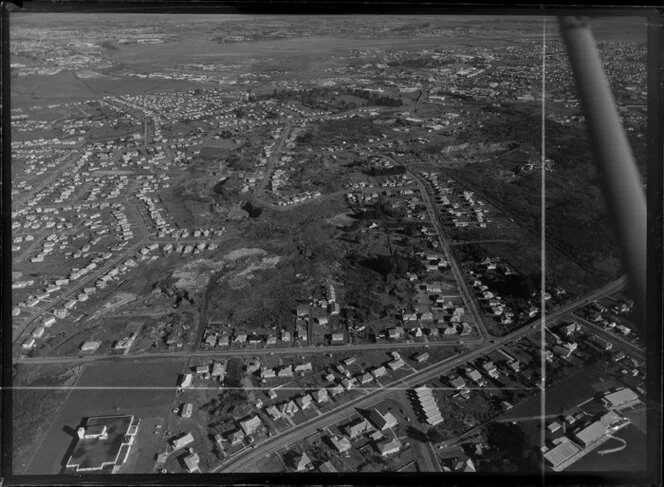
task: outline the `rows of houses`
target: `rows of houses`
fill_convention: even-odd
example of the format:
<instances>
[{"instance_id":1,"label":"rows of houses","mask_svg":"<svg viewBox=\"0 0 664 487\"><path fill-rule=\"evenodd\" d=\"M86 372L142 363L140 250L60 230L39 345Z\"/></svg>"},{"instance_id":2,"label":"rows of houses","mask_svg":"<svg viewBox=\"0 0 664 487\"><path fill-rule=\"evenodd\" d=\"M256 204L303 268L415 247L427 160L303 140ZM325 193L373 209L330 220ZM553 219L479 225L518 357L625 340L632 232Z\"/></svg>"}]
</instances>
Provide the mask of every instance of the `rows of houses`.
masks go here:
<instances>
[{"instance_id":1,"label":"rows of houses","mask_svg":"<svg viewBox=\"0 0 664 487\"><path fill-rule=\"evenodd\" d=\"M484 202L475 199L473 191L462 191L456 190L453 180L448 180L446 184L440 182L437 174L430 172L421 173L432 187L436 195L436 200L437 206L441 207L449 215L452 224L456 227L466 227L470 225L475 225L485 229L487 225L491 220L487 218L487 214L490 210L486 208Z\"/></svg>"}]
</instances>

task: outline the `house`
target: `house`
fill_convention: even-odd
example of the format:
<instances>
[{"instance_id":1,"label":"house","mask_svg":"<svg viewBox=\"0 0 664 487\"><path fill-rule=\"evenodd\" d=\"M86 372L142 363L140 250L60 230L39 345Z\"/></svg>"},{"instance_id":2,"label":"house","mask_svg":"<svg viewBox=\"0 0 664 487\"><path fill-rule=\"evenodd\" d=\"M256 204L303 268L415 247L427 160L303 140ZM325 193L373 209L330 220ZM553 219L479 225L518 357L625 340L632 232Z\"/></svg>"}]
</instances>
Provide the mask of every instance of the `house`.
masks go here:
<instances>
[{"instance_id":1,"label":"house","mask_svg":"<svg viewBox=\"0 0 664 487\"><path fill-rule=\"evenodd\" d=\"M301 304L296 307L296 312L298 317L304 317L308 316L309 312L309 306L307 305Z\"/></svg>"},{"instance_id":2,"label":"house","mask_svg":"<svg viewBox=\"0 0 664 487\"><path fill-rule=\"evenodd\" d=\"M56 323L56 318L54 317L49 317L42 322L42 326L47 327L47 328L50 327Z\"/></svg>"},{"instance_id":3,"label":"house","mask_svg":"<svg viewBox=\"0 0 664 487\"><path fill-rule=\"evenodd\" d=\"M173 438L171 440L171 444L174 452L189 445L193 443L194 439L193 435L190 432Z\"/></svg>"},{"instance_id":4,"label":"house","mask_svg":"<svg viewBox=\"0 0 664 487\"><path fill-rule=\"evenodd\" d=\"M400 358L388 362L387 365L390 369L395 370L397 370L405 365L405 363L402 358Z\"/></svg>"},{"instance_id":5,"label":"house","mask_svg":"<svg viewBox=\"0 0 664 487\"><path fill-rule=\"evenodd\" d=\"M376 378L385 376L387 373L385 366L379 366L370 373Z\"/></svg>"},{"instance_id":6,"label":"house","mask_svg":"<svg viewBox=\"0 0 664 487\"><path fill-rule=\"evenodd\" d=\"M376 441L380 440L384 438L384 434L380 431L375 431L369 435L369 438L374 441Z\"/></svg>"},{"instance_id":7,"label":"house","mask_svg":"<svg viewBox=\"0 0 664 487\"><path fill-rule=\"evenodd\" d=\"M329 323L329 319L327 315L320 315L315 318L317 323L320 325L326 325Z\"/></svg>"},{"instance_id":8,"label":"house","mask_svg":"<svg viewBox=\"0 0 664 487\"><path fill-rule=\"evenodd\" d=\"M451 380L450 382L453 387L458 390L462 389L466 387L465 381L460 377L456 377L456 378Z\"/></svg>"},{"instance_id":9,"label":"house","mask_svg":"<svg viewBox=\"0 0 664 487\"><path fill-rule=\"evenodd\" d=\"M189 473L200 472L199 467L200 458L197 452L193 452L183 457L183 461L187 470Z\"/></svg>"},{"instance_id":10,"label":"house","mask_svg":"<svg viewBox=\"0 0 664 487\"><path fill-rule=\"evenodd\" d=\"M267 393L268 397L273 400L277 398L277 394L275 390L274 389L270 389Z\"/></svg>"},{"instance_id":11,"label":"house","mask_svg":"<svg viewBox=\"0 0 664 487\"><path fill-rule=\"evenodd\" d=\"M331 342L334 344L344 343L344 334L342 333L332 333L331 338Z\"/></svg>"},{"instance_id":12,"label":"house","mask_svg":"<svg viewBox=\"0 0 664 487\"><path fill-rule=\"evenodd\" d=\"M332 373L328 373L325 377L325 380L329 382L334 382L336 378Z\"/></svg>"},{"instance_id":13,"label":"house","mask_svg":"<svg viewBox=\"0 0 664 487\"><path fill-rule=\"evenodd\" d=\"M424 352L417 354L413 357L416 362L421 363L429 359L429 353L427 352Z\"/></svg>"},{"instance_id":14,"label":"house","mask_svg":"<svg viewBox=\"0 0 664 487\"><path fill-rule=\"evenodd\" d=\"M328 392L326 389L322 388L313 393L313 397L315 401L319 404L320 404L329 400Z\"/></svg>"},{"instance_id":15,"label":"house","mask_svg":"<svg viewBox=\"0 0 664 487\"><path fill-rule=\"evenodd\" d=\"M308 469L312 463L306 453L302 453L302 455L296 458L295 463L295 467L297 471L302 471Z\"/></svg>"},{"instance_id":16,"label":"house","mask_svg":"<svg viewBox=\"0 0 664 487\"><path fill-rule=\"evenodd\" d=\"M272 368L267 368L263 367L261 370L261 378L264 379L272 378L276 377L276 373L274 369Z\"/></svg>"},{"instance_id":17,"label":"house","mask_svg":"<svg viewBox=\"0 0 664 487\"><path fill-rule=\"evenodd\" d=\"M339 384L327 389L330 395L330 396L334 397L340 394L344 391L344 387L340 384Z\"/></svg>"},{"instance_id":18,"label":"house","mask_svg":"<svg viewBox=\"0 0 664 487\"><path fill-rule=\"evenodd\" d=\"M454 470L458 472L476 472L476 468L471 458L467 458L466 460L460 460L455 463Z\"/></svg>"},{"instance_id":19,"label":"house","mask_svg":"<svg viewBox=\"0 0 664 487\"><path fill-rule=\"evenodd\" d=\"M614 362L618 362L626 358L627 355L622 351L620 351L618 352L612 356L612 361Z\"/></svg>"},{"instance_id":20,"label":"house","mask_svg":"<svg viewBox=\"0 0 664 487\"><path fill-rule=\"evenodd\" d=\"M231 445L235 445L240 443L244 440L245 436L245 433L241 430L238 429L231 432L227 435L227 438L231 444Z\"/></svg>"},{"instance_id":21,"label":"house","mask_svg":"<svg viewBox=\"0 0 664 487\"><path fill-rule=\"evenodd\" d=\"M329 473L333 473L338 471L332 464L330 461L327 461L323 463L318 467L320 472Z\"/></svg>"},{"instance_id":22,"label":"house","mask_svg":"<svg viewBox=\"0 0 664 487\"><path fill-rule=\"evenodd\" d=\"M211 348L215 346L217 341L217 335L214 333L210 334L205 338L205 343Z\"/></svg>"},{"instance_id":23,"label":"house","mask_svg":"<svg viewBox=\"0 0 664 487\"><path fill-rule=\"evenodd\" d=\"M277 340L276 336L275 336L272 335L268 336L266 343L268 345L276 345L277 341Z\"/></svg>"},{"instance_id":24,"label":"house","mask_svg":"<svg viewBox=\"0 0 664 487\"><path fill-rule=\"evenodd\" d=\"M615 327L618 331L620 331L625 336L630 334L631 333L631 329L628 327L622 324L620 324Z\"/></svg>"},{"instance_id":25,"label":"house","mask_svg":"<svg viewBox=\"0 0 664 487\"><path fill-rule=\"evenodd\" d=\"M443 328L443 334L446 335L450 335L458 333L456 328L453 324L449 324L447 327Z\"/></svg>"},{"instance_id":26,"label":"house","mask_svg":"<svg viewBox=\"0 0 664 487\"><path fill-rule=\"evenodd\" d=\"M387 329L387 335L389 339L397 339L401 338L403 329L400 327L395 327Z\"/></svg>"},{"instance_id":27,"label":"house","mask_svg":"<svg viewBox=\"0 0 664 487\"><path fill-rule=\"evenodd\" d=\"M85 341L81 346L80 348L82 352L95 351L101 346L101 341Z\"/></svg>"},{"instance_id":28,"label":"house","mask_svg":"<svg viewBox=\"0 0 664 487\"><path fill-rule=\"evenodd\" d=\"M223 453L224 449L223 444L223 440L222 436L218 433L216 433L214 437L215 441L216 444L219 450Z\"/></svg>"},{"instance_id":29,"label":"house","mask_svg":"<svg viewBox=\"0 0 664 487\"><path fill-rule=\"evenodd\" d=\"M374 443L376 450L382 455L380 456L385 456L396 453L399 451L401 445L398 439L394 438L391 440L384 439L378 441Z\"/></svg>"},{"instance_id":30,"label":"house","mask_svg":"<svg viewBox=\"0 0 664 487\"><path fill-rule=\"evenodd\" d=\"M306 362L308 363L300 364L296 365L294 371L297 373L302 373L310 371L312 371L312 363L310 362Z\"/></svg>"},{"instance_id":31,"label":"house","mask_svg":"<svg viewBox=\"0 0 664 487\"><path fill-rule=\"evenodd\" d=\"M488 361L482 364L483 369L487 372L490 377L494 378L498 378L499 374L498 373L497 368L493 363L492 361Z\"/></svg>"},{"instance_id":32,"label":"house","mask_svg":"<svg viewBox=\"0 0 664 487\"><path fill-rule=\"evenodd\" d=\"M573 344L574 346L575 347L567 346L564 345L570 345L572 344L567 344L559 345L557 344L553 346L553 352L554 352L564 358L568 358L576 348L576 344Z\"/></svg>"},{"instance_id":33,"label":"house","mask_svg":"<svg viewBox=\"0 0 664 487\"><path fill-rule=\"evenodd\" d=\"M402 320L405 322L412 321L417 321L417 313L413 312L404 312L402 316Z\"/></svg>"},{"instance_id":34,"label":"house","mask_svg":"<svg viewBox=\"0 0 664 487\"><path fill-rule=\"evenodd\" d=\"M331 303L335 302L336 300L336 292L334 286L331 284L327 284L326 289L325 288L327 300Z\"/></svg>"},{"instance_id":35,"label":"house","mask_svg":"<svg viewBox=\"0 0 664 487\"><path fill-rule=\"evenodd\" d=\"M580 330L580 325L577 323L573 322L573 323L566 324L560 327L560 330L563 335L568 336L569 336L576 332Z\"/></svg>"},{"instance_id":36,"label":"house","mask_svg":"<svg viewBox=\"0 0 664 487\"><path fill-rule=\"evenodd\" d=\"M305 395L300 396L295 399L296 403L300 408L302 410L304 410L310 407L312 403L312 398L309 394L305 394Z\"/></svg>"},{"instance_id":37,"label":"house","mask_svg":"<svg viewBox=\"0 0 664 487\"><path fill-rule=\"evenodd\" d=\"M351 443L348 438L344 437L331 436L329 439L330 442L336 450L340 453L346 452L351 449Z\"/></svg>"},{"instance_id":38,"label":"house","mask_svg":"<svg viewBox=\"0 0 664 487\"><path fill-rule=\"evenodd\" d=\"M276 406L272 405L266 408L266 410L267 414L274 420L276 420L282 417L282 414Z\"/></svg>"},{"instance_id":39,"label":"house","mask_svg":"<svg viewBox=\"0 0 664 487\"><path fill-rule=\"evenodd\" d=\"M36 341L34 337L31 337L27 339L22 343L22 348L28 350L34 347Z\"/></svg>"},{"instance_id":40,"label":"house","mask_svg":"<svg viewBox=\"0 0 664 487\"><path fill-rule=\"evenodd\" d=\"M205 378L206 378L210 375L210 371L209 366L205 365L199 365L195 367L195 373L199 376Z\"/></svg>"},{"instance_id":41,"label":"house","mask_svg":"<svg viewBox=\"0 0 664 487\"><path fill-rule=\"evenodd\" d=\"M244 432L247 435L253 434L256 431L262 426L262 422L258 415L246 419L239 422L240 427Z\"/></svg>"},{"instance_id":42,"label":"house","mask_svg":"<svg viewBox=\"0 0 664 487\"><path fill-rule=\"evenodd\" d=\"M193 381L193 374L188 373L182 375L179 387L184 388L190 387Z\"/></svg>"},{"instance_id":43,"label":"house","mask_svg":"<svg viewBox=\"0 0 664 487\"><path fill-rule=\"evenodd\" d=\"M281 333L281 340L284 342L290 342L292 338L290 332L283 330Z\"/></svg>"},{"instance_id":44,"label":"house","mask_svg":"<svg viewBox=\"0 0 664 487\"><path fill-rule=\"evenodd\" d=\"M220 362L213 362L211 376L213 377L217 377L221 378L223 377L225 373L224 366L225 365Z\"/></svg>"},{"instance_id":45,"label":"house","mask_svg":"<svg viewBox=\"0 0 664 487\"><path fill-rule=\"evenodd\" d=\"M356 362L356 358L354 357L349 357L343 361L344 365L348 367L349 366Z\"/></svg>"},{"instance_id":46,"label":"house","mask_svg":"<svg viewBox=\"0 0 664 487\"><path fill-rule=\"evenodd\" d=\"M433 321L434 317L432 312L430 311L426 311L422 313L420 317L420 320L424 322L429 321Z\"/></svg>"},{"instance_id":47,"label":"house","mask_svg":"<svg viewBox=\"0 0 664 487\"><path fill-rule=\"evenodd\" d=\"M329 311L330 315L334 316L335 315L339 315L341 310L341 307L339 303L333 302L335 303L331 303L329 307Z\"/></svg>"},{"instance_id":48,"label":"house","mask_svg":"<svg viewBox=\"0 0 664 487\"><path fill-rule=\"evenodd\" d=\"M290 366L282 367L279 371L277 375L279 376L277 377L293 377L294 374L292 365L288 365Z\"/></svg>"},{"instance_id":49,"label":"house","mask_svg":"<svg viewBox=\"0 0 664 487\"><path fill-rule=\"evenodd\" d=\"M389 412L384 414L380 413L377 409L373 409L368 412L368 419L375 428L381 431L397 426L397 421L395 417Z\"/></svg>"},{"instance_id":50,"label":"house","mask_svg":"<svg viewBox=\"0 0 664 487\"><path fill-rule=\"evenodd\" d=\"M237 343L246 343L247 339L247 334L239 334L236 336L234 341Z\"/></svg>"},{"instance_id":51,"label":"house","mask_svg":"<svg viewBox=\"0 0 664 487\"><path fill-rule=\"evenodd\" d=\"M590 338L590 342L591 341L600 349L604 351L610 351L613 347L613 343L608 341L603 338L593 334Z\"/></svg>"},{"instance_id":52,"label":"house","mask_svg":"<svg viewBox=\"0 0 664 487\"><path fill-rule=\"evenodd\" d=\"M346 425L345 429L348 436L352 439L365 432L370 429L370 425L368 421L364 418L359 418Z\"/></svg>"},{"instance_id":53,"label":"house","mask_svg":"<svg viewBox=\"0 0 664 487\"><path fill-rule=\"evenodd\" d=\"M301 325L297 327L297 336L299 340L306 341L308 338L307 329L305 326Z\"/></svg>"},{"instance_id":54,"label":"house","mask_svg":"<svg viewBox=\"0 0 664 487\"><path fill-rule=\"evenodd\" d=\"M299 407L297 405L294 401L290 400L290 401L283 403L280 408L282 414L286 415L291 416L297 412L299 411Z\"/></svg>"},{"instance_id":55,"label":"house","mask_svg":"<svg viewBox=\"0 0 664 487\"><path fill-rule=\"evenodd\" d=\"M182 406L181 412L181 416L184 418L190 418L192 414L193 410L193 404L191 403L187 403Z\"/></svg>"},{"instance_id":56,"label":"house","mask_svg":"<svg viewBox=\"0 0 664 487\"><path fill-rule=\"evenodd\" d=\"M359 380L361 384L365 384L370 382L374 380L373 376L369 373L365 373L361 375Z\"/></svg>"}]
</instances>

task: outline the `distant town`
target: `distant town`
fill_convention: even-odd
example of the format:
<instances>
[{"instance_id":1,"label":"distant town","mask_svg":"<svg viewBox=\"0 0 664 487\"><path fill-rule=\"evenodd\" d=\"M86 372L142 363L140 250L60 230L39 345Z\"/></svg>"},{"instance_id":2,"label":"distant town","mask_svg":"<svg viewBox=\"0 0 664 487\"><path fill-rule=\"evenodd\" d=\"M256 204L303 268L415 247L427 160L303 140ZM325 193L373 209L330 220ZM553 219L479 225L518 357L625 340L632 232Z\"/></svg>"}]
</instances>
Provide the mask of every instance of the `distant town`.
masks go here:
<instances>
[{"instance_id":1,"label":"distant town","mask_svg":"<svg viewBox=\"0 0 664 487\"><path fill-rule=\"evenodd\" d=\"M567 57L551 19L546 49L546 91L541 93L542 19L368 19L244 18L220 15L217 23L182 16L155 22L148 16L119 14L58 16L35 13L12 17L12 296L14 383L14 473L33 475L83 475L103 473L360 472L555 472L612 469L621 464L629 471L645 470L645 347L602 198ZM632 18L619 42L609 18L595 30L604 67L639 167L645 173L645 27ZM540 177L547 177L546 286L541 288ZM540 156L540 111L543 97L546 106L547 158Z\"/></svg>"}]
</instances>

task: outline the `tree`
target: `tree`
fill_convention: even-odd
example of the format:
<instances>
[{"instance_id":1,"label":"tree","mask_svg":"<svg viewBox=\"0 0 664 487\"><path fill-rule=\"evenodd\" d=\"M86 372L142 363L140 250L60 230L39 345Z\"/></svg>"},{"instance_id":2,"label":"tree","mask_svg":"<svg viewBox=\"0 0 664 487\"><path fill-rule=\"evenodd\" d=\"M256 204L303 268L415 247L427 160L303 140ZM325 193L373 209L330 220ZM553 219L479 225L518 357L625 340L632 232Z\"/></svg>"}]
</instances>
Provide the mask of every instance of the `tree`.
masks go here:
<instances>
[{"instance_id":1,"label":"tree","mask_svg":"<svg viewBox=\"0 0 664 487\"><path fill-rule=\"evenodd\" d=\"M412 426L408 426L406 430L406 433L408 437L414 440L422 442L426 442L429 441L428 438L427 434L426 434L417 428L416 428Z\"/></svg>"},{"instance_id":2,"label":"tree","mask_svg":"<svg viewBox=\"0 0 664 487\"><path fill-rule=\"evenodd\" d=\"M493 422L487 428L487 441L491 449L489 456L495 464L502 462L504 467L513 471L527 470L531 468L530 462L528 456L529 448L528 438L521 428L514 424Z\"/></svg>"},{"instance_id":3,"label":"tree","mask_svg":"<svg viewBox=\"0 0 664 487\"><path fill-rule=\"evenodd\" d=\"M445 440L445 437L438 429L434 428L429 428L426 435L428 440L434 443L439 443Z\"/></svg>"}]
</instances>

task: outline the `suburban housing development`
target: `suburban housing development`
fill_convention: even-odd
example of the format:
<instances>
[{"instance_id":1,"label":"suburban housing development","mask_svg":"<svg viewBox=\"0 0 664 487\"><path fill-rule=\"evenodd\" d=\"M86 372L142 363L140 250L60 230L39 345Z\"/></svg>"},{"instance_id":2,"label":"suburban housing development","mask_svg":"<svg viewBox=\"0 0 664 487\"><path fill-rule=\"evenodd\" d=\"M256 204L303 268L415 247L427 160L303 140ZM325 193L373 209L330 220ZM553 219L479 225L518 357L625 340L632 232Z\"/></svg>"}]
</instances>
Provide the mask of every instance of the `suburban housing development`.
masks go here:
<instances>
[{"instance_id":1,"label":"suburban housing development","mask_svg":"<svg viewBox=\"0 0 664 487\"><path fill-rule=\"evenodd\" d=\"M646 348L603 199L566 53L552 17L303 16L169 15L24 12L11 18L12 134L12 195L13 472L28 475L319 472L546 472L645 470ZM645 18L597 18L592 31L639 169L645 174L646 71ZM540 234L542 177L546 178L546 236ZM541 157L541 109L544 104L547 152ZM546 250L546 276L542 285L542 244ZM546 66L545 91L541 80L543 55Z\"/></svg>"}]
</instances>

